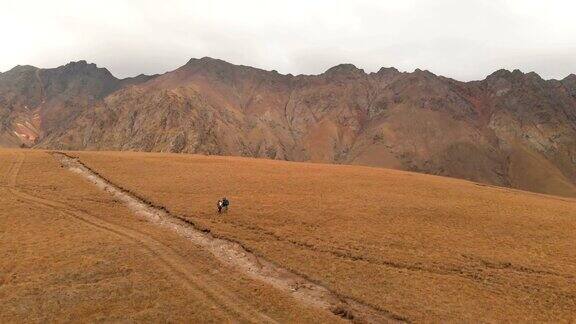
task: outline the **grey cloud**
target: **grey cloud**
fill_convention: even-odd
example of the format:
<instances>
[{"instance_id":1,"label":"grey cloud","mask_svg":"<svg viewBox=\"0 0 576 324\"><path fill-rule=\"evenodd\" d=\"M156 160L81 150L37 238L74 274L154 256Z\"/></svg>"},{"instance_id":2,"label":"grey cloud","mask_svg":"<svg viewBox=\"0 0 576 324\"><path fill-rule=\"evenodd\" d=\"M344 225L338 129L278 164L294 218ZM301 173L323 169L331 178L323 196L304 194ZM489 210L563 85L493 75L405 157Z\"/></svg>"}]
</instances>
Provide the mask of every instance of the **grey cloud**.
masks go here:
<instances>
[{"instance_id":1,"label":"grey cloud","mask_svg":"<svg viewBox=\"0 0 576 324\"><path fill-rule=\"evenodd\" d=\"M499 68L519 68L526 71L535 71L547 78L561 78L576 71L576 37L576 21L569 15L576 10L576 2L563 0L496 0L492 1L422 0L368 0L266 1L262 0L236 1L229 0L197 1L172 0L168 1L133 0L88 2L65 0L46 1L22 0L6 0L0 6L0 38L4 41L0 56L0 70L4 71L18 64L30 64L45 67L57 66L72 60L84 59L108 68L119 77L166 72L176 68L192 57L212 56L235 63L295 74L317 74L338 63L352 63L369 72L378 70L381 66L394 66L401 70L428 69L435 73L462 80L480 79Z\"/></svg>"}]
</instances>

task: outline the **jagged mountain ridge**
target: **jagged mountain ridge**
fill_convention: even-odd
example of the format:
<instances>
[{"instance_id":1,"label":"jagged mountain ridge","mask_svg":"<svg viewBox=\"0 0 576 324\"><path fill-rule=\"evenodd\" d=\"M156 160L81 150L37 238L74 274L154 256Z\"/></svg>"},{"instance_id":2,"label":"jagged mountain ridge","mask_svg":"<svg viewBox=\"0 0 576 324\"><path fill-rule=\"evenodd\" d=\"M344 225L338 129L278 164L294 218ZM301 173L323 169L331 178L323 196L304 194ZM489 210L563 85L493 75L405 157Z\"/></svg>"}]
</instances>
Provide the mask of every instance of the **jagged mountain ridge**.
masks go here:
<instances>
[{"instance_id":1,"label":"jagged mountain ridge","mask_svg":"<svg viewBox=\"0 0 576 324\"><path fill-rule=\"evenodd\" d=\"M89 108L109 94L123 87L147 81L152 77L141 75L137 77L120 80L113 76L107 69L99 68L94 64L89 64L85 61L77 61L56 68L42 69L31 66L18 66L0 75L0 137L0 145L11 146L22 144L30 146L38 143L47 136L70 125L79 114Z\"/></svg>"},{"instance_id":2,"label":"jagged mountain ridge","mask_svg":"<svg viewBox=\"0 0 576 324\"><path fill-rule=\"evenodd\" d=\"M492 184L561 195L576 196L576 76L572 75L562 80L544 80L534 73L500 70L480 81L461 82L420 70L408 73L385 67L374 73L367 73L350 64L338 65L319 75L286 75L245 66L234 65L217 59L204 58L191 60L182 67L162 75L142 78L136 82L109 79L104 72L98 74L84 87L47 87L50 98L66 97L68 101L49 99L54 102L41 118L54 122L40 126L39 135L35 142L39 148L163 151L247 156L299 161L310 161L381 166L462 178ZM38 89L33 86L23 87L21 93L37 94ZM0 103L7 99L0 89Z\"/></svg>"}]
</instances>

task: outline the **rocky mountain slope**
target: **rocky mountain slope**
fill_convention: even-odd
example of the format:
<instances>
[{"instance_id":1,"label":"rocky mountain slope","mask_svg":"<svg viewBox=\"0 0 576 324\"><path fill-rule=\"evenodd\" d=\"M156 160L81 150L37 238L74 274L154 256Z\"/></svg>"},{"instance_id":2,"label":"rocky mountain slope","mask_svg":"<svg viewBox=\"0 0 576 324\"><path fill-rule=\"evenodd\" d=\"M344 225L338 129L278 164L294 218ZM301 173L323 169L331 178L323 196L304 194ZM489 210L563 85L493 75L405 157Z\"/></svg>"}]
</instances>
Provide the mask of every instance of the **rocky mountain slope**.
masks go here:
<instances>
[{"instance_id":1,"label":"rocky mountain slope","mask_svg":"<svg viewBox=\"0 0 576 324\"><path fill-rule=\"evenodd\" d=\"M20 142L44 148L105 150L135 150L235 155L287 160L353 164L388 167L468 179L485 183L553 194L576 196L576 75L560 80L544 80L534 73L500 70L481 81L461 82L420 70L405 74L392 68L383 68L376 73L367 73L349 64L338 65L319 75L285 75L208 58L191 60L177 70L158 76L118 80L106 70L84 62L72 63L56 69L43 70L30 67L18 67L0 75L0 144L16 144Z\"/></svg>"},{"instance_id":2,"label":"rocky mountain slope","mask_svg":"<svg viewBox=\"0 0 576 324\"><path fill-rule=\"evenodd\" d=\"M54 132L63 131L83 112L91 108L109 94L125 86L141 83L151 78L143 75L123 80L117 79L107 70L85 61L79 61L51 69L42 69L31 66L18 66L7 72L0 75L0 145L8 146L23 145L31 146L39 143L45 138Z\"/></svg>"}]
</instances>

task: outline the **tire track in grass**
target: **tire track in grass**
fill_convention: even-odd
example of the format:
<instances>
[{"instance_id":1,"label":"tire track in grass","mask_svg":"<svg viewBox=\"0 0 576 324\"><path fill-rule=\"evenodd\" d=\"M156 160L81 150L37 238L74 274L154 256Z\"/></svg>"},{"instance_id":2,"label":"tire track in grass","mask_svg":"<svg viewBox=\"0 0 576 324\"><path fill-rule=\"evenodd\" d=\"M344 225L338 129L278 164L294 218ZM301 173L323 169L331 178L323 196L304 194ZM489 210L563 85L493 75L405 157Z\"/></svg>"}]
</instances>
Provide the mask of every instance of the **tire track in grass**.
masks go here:
<instances>
[{"instance_id":1,"label":"tire track in grass","mask_svg":"<svg viewBox=\"0 0 576 324\"><path fill-rule=\"evenodd\" d=\"M266 315L254 310L250 310L249 306L245 305L235 296L221 287L204 283L199 275L190 270L190 263L179 255L170 247L138 231L105 221L99 218L56 201L38 197L21 191L17 189L17 178L25 159L25 154L19 154L8 175L9 179L9 185L8 189L13 195L26 202L48 208L79 221L94 228L114 235L124 240L135 244L152 256L152 259L179 283L183 283L199 300L205 300L214 306L211 311L220 311L223 318L245 322L264 323L274 323L275 321Z\"/></svg>"},{"instance_id":2,"label":"tire track in grass","mask_svg":"<svg viewBox=\"0 0 576 324\"><path fill-rule=\"evenodd\" d=\"M217 237L199 228L192 222L184 218L169 212L163 207L155 205L112 183L88 167L76 158L60 152L52 153L61 163L72 171L84 177L99 188L108 192L124 203L138 215L158 225L176 232L209 251L222 262L235 267L251 277L271 285L282 291L290 293L293 297L307 305L330 311L334 314L351 321L358 322L380 323L385 322L409 322L409 320L395 313L366 304L346 296L342 296L317 283L300 275L283 268L276 264L252 253L239 243L223 238Z\"/></svg>"}]
</instances>

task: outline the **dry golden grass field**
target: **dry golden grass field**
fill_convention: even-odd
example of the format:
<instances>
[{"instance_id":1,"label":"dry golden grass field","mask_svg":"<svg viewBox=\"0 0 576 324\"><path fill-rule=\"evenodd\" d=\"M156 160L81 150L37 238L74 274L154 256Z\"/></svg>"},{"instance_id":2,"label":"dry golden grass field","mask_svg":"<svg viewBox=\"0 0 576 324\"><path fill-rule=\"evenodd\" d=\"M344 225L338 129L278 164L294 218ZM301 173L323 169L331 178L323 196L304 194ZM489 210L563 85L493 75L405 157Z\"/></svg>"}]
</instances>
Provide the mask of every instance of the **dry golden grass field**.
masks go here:
<instances>
[{"instance_id":1,"label":"dry golden grass field","mask_svg":"<svg viewBox=\"0 0 576 324\"><path fill-rule=\"evenodd\" d=\"M576 200L482 185L460 180L376 168L283 162L242 158L140 153L74 152L82 161L111 181L158 205L164 206L172 213L186 218L220 236L240 242L255 253L327 287L342 295L390 312L410 321L576 321ZM215 201L224 195L231 199L230 212L220 216L215 213Z\"/></svg>"},{"instance_id":2,"label":"dry golden grass field","mask_svg":"<svg viewBox=\"0 0 576 324\"><path fill-rule=\"evenodd\" d=\"M331 313L294 302L292 297L266 284L252 280L229 266L223 265L210 254L179 235L138 218L125 206L79 176L64 168L48 153L36 151L0 151L0 323L23 322L234 322L332 322L340 319Z\"/></svg>"},{"instance_id":3,"label":"dry golden grass field","mask_svg":"<svg viewBox=\"0 0 576 324\"><path fill-rule=\"evenodd\" d=\"M414 322L576 321L576 200L482 185L460 180L376 168L284 162L231 157L117 152L67 152L108 180L155 205L163 206L174 216L185 218L214 236L237 242L257 255L337 294L397 319ZM334 322L341 319L326 310L309 305L270 284L246 275L238 268L218 261L211 253L178 234L139 217L121 201L61 165L54 156L42 151L0 151L0 322L19 321L85 320L146 321ZM224 195L232 201L229 212L217 215L215 202Z\"/></svg>"}]
</instances>

